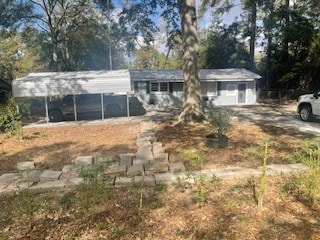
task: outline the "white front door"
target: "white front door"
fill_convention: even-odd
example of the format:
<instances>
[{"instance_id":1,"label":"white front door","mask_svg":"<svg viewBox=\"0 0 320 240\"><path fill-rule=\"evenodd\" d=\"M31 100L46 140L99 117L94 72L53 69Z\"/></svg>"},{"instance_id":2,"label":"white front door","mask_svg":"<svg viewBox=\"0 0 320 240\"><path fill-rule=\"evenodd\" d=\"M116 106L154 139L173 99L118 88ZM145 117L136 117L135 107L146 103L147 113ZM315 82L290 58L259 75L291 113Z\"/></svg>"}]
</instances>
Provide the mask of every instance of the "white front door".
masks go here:
<instances>
[{"instance_id":1,"label":"white front door","mask_svg":"<svg viewBox=\"0 0 320 240\"><path fill-rule=\"evenodd\" d=\"M245 83L238 83L238 103L240 104L244 104L246 103L246 99L247 95L246 97L247 84Z\"/></svg>"}]
</instances>

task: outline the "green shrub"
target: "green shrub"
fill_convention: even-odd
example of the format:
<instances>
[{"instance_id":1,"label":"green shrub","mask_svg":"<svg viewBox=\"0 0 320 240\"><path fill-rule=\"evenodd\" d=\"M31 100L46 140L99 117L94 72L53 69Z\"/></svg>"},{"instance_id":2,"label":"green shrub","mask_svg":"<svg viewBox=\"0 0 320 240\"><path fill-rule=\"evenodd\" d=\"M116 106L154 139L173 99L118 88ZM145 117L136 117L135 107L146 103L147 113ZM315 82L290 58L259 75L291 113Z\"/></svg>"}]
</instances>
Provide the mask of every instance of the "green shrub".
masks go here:
<instances>
[{"instance_id":1,"label":"green shrub","mask_svg":"<svg viewBox=\"0 0 320 240\"><path fill-rule=\"evenodd\" d=\"M45 102L44 98L19 98L17 101L17 102L22 119L23 120L36 119L34 118L44 117L46 114L45 106Z\"/></svg>"},{"instance_id":2,"label":"green shrub","mask_svg":"<svg viewBox=\"0 0 320 240\"><path fill-rule=\"evenodd\" d=\"M230 115L227 111L220 109L221 110L216 110L209 112L208 117L207 115L208 127L210 134L211 135L215 135L220 138L224 136L230 129L231 128L230 119Z\"/></svg>"},{"instance_id":3,"label":"green shrub","mask_svg":"<svg viewBox=\"0 0 320 240\"><path fill-rule=\"evenodd\" d=\"M10 134L10 135L17 134L21 133L22 126L21 121L21 117L17 110L14 99L10 98L7 102L6 104L0 106L0 131L3 132Z\"/></svg>"}]
</instances>

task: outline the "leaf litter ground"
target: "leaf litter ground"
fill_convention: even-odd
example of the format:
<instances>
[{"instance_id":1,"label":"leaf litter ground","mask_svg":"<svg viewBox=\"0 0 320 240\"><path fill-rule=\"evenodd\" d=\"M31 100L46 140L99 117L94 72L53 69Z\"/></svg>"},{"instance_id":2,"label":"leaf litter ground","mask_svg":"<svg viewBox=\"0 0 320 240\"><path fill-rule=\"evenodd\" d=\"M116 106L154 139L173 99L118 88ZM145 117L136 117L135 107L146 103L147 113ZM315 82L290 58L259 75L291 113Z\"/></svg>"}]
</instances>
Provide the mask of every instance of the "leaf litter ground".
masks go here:
<instances>
[{"instance_id":1,"label":"leaf litter ground","mask_svg":"<svg viewBox=\"0 0 320 240\"><path fill-rule=\"evenodd\" d=\"M230 180L208 179L199 179L194 183L181 182L168 186L160 185L154 188L142 187L119 189L108 189L94 184L72 190L38 193L21 192L7 196L0 196L0 239L320 239L320 222L319 205L312 206L289 187L299 176L279 176L277 177L268 177L263 210L259 213L257 206L258 179L251 178ZM123 124L94 125L25 129L23 138L0 135L0 169L2 173L14 170L17 162L25 160L34 160L39 168L61 169L63 165L71 163L79 155L91 155L98 156L106 154L116 156L120 153L136 152L135 140L140 128L139 121ZM261 126L251 123L232 120L233 129L229 133L230 143L227 149L211 149L204 146L203 141L206 129L200 124L186 125L177 124L173 121L165 121L157 125L159 141L163 143L170 155L170 161L184 161L189 171L200 167L185 158L187 150L203 156L203 164L200 168L235 166L253 167L260 166L261 162L264 142L268 139L271 144L268 163L286 163L291 161L289 155L302 146L301 139L312 137L293 131L283 131L274 127Z\"/></svg>"}]
</instances>

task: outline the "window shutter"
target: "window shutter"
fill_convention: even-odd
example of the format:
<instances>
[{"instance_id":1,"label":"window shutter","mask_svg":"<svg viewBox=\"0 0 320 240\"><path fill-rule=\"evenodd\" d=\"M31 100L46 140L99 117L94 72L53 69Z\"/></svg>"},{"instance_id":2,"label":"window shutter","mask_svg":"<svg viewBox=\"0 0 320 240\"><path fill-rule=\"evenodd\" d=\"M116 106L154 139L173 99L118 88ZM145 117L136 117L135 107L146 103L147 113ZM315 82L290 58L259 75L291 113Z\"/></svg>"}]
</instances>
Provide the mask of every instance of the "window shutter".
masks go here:
<instances>
[{"instance_id":1,"label":"window shutter","mask_svg":"<svg viewBox=\"0 0 320 240\"><path fill-rule=\"evenodd\" d=\"M173 82L169 82L169 93L173 93Z\"/></svg>"},{"instance_id":2,"label":"window shutter","mask_svg":"<svg viewBox=\"0 0 320 240\"><path fill-rule=\"evenodd\" d=\"M146 81L146 93L149 94L150 94L150 82L148 81Z\"/></svg>"},{"instance_id":3,"label":"window shutter","mask_svg":"<svg viewBox=\"0 0 320 240\"><path fill-rule=\"evenodd\" d=\"M139 92L139 82L138 81L134 81L134 91L135 93Z\"/></svg>"},{"instance_id":4,"label":"window shutter","mask_svg":"<svg viewBox=\"0 0 320 240\"><path fill-rule=\"evenodd\" d=\"M221 87L221 82L218 82L217 86L218 84L217 88L219 89L217 89L218 95L219 97L221 95L221 91L222 85Z\"/></svg>"}]
</instances>

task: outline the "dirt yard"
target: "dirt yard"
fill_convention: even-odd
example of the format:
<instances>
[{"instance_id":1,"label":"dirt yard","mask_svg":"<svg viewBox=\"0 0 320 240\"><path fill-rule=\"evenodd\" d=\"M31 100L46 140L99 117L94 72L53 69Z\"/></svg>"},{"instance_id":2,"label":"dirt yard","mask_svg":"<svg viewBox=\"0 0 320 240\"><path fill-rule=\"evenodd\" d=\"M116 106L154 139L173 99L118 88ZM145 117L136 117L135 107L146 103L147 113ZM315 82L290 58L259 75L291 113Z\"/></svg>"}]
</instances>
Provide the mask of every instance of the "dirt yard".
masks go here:
<instances>
[{"instance_id":1,"label":"dirt yard","mask_svg":"<svg viewBox=\"0 0 320 240\"><path fill-rule=\"evenodd\" d=\"M160 185L153 188L141 187L122 189L107 189L98 183L93 185L84 186L68 191L33 193L26 191L6 196L0 196L0 239L79 239L84 240L93 239L169 239L175 240L184 239L198 240L215 239L308 239L313 240L320 239L320 204L311 204L304 192L299 189L298 185L302 178L298 176L267 177L263 209L258 212L257 205L259 190L259 179L252 178L224 181L217 179L197 179L194 184L182 182L169 186ZM233 128L228 135L230 139L229 146L225 149L211 149L204 146L203 141L206 131L202 124L185 125L179 124L172 120L157 123L158 139L165 145L170 157L170 161L184 161L189 170L212 167L241 166L252 167L261 165L264 143L269 142L269 154L268 163L285 163L293 161L290 156L303 145L302 139L313 138L293 130L285 130L270 126L259 125L246 122L232 121ZM8 137L4 134L0 135L0 174L15 170L18 161L34 160L39 169L61 169L63 165L70 163L79 155L91 155L96 156L107 155L116 156L120 153L136 152L135 140L140 128L139 121L118 124L82 125L25 129L21 137Z\"/></svg>"},{"instance_id":2,"label":"dirt yard","mask_svg":"<svg viewBox=\"0 0 320 240\"><path fill-rule=\"evenodd\" d=\"M37 168L46 169L61 170L64 165L72 163L76 157L82 155L105 156L116 156L121 153L134 153L136 150L136 138L137 134L140 130L140 123L136 121L132 122L115 124L87 125L79 125L52 127L30 128L23 130L23 136L16 136L8 137L4 134L0 134L0 174L10 171L15 171L17 162L22 161L31 160L35 161Z\"/></svg>"},{"instance_id":3,"label":"dirt yard","mask_svg":"<svg viewBox=\"0 0 320 240\"><path fill-rule=\"evenodd\" d=\"M194 124L187 126L182 124L178 124L174 121L166 121L158 125L158 134L160 141L164 143L168 152L170 152L171 161L179 161L183 160L190 168L190 162L182 158L189 155L194 156L203 156L204 168L216 168L230 166L255 167L261 166L263 157L265 143L268 142L269 147L268 154L268 164L293 163L289 156L294 152L302 146L303 140L315 138L312 135L304 134L293 129L284 129L272 126L264 125L260 125L248 122L240 122L236 120L231 120L232 128L228 134L229 140L229 144L227 148L219 149L205 147L204 140L207 130L203 124Z\"/></svg>"},{"instance_id":4,"label":"dirt yard","mask_svg":"<svg viewBox=\"0 0 320 240\"><path fill-rule=\"evenodd\" d=\"M0 134L0 174L15 170L18 161L34 160L39 169L46 169L61 170L64 165L72 163L77 156L84 155L102 156L107 155L115 157L121 153L132 153L136 152L136 145L135 141L137 134L140 130L140 125L137 119L135 122L112 124L90 125L79 125L52 127L31 128L23 129L23 136L13 136L9 137L4 134ZM224 149L214 149L206 147L203 142L207 131L203 124L196 124L190 125L176 124L175 120L159 122L157 126L158 134L158 140L163 143L169 154L170 161L184 161L189 168L193 169L200 166L192 166L186 156L191 154L203 156L203 167L208 168L228 166L236 166L255 167L261 164L264 143L268 141L270 146L269 155L269 163L288 163L289 159L286 157L293 151L301 146L301 139L311 138L313 136L302 134L293 130L289 131L270 126L260 126L252 123L244 122L232 121L233 129L228 133L229 141L229 146Z\"/></svg>"}]
</instances>

